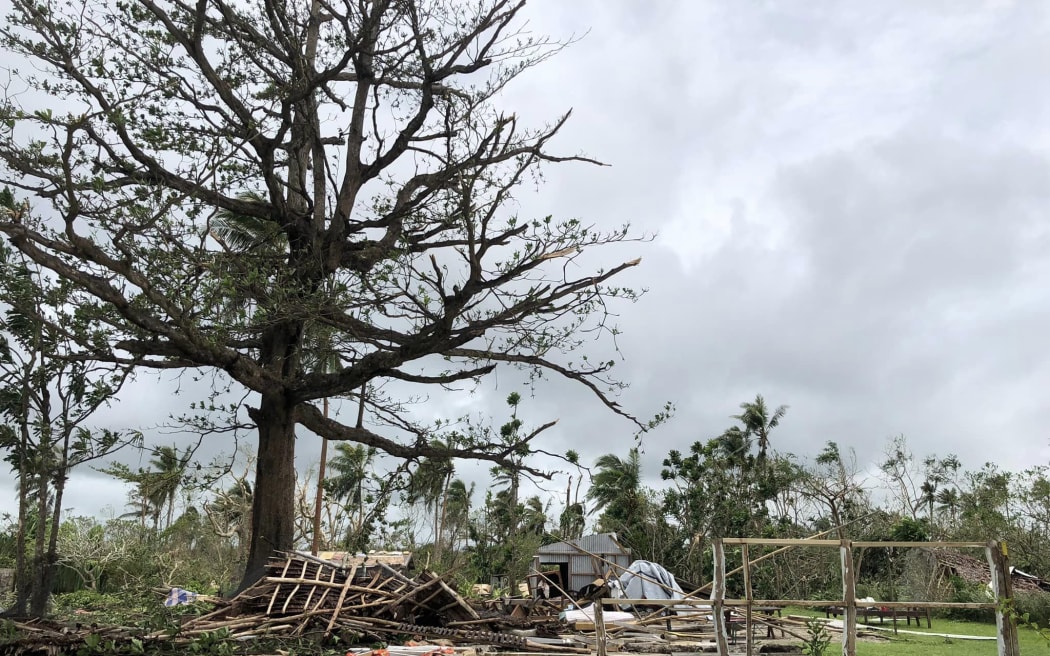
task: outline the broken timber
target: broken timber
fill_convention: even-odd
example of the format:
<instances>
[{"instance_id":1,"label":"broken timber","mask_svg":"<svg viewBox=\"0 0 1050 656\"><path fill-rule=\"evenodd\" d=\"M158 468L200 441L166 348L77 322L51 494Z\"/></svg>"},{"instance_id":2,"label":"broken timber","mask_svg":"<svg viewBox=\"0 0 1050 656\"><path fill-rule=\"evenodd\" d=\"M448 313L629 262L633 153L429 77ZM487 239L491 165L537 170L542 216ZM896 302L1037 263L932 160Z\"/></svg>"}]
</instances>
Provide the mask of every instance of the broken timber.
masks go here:
<instances>
[{"instance_id":1,"label":"broken timber","mask_svg":"<svg viewBox=\"0 0 1050 656\"><path fill-rule=\"evenodd\" d=\"M413 580L382 563L365 563L349 568L299 554L287 554L283 558L271 560L263 577L253 586L243 591L222 608L182 625L179 635L187 637L221 629L228 629L234 637L296 635L311 633L331 634L339 630L374 638L384 634L407 634L460 642L483 642L525 650L546 651L550 648L511 634L496 632L495 620L485 620L438 575L426 570ZM471 628L457 628L468 621Z\"/></svg>"}]
</instances>

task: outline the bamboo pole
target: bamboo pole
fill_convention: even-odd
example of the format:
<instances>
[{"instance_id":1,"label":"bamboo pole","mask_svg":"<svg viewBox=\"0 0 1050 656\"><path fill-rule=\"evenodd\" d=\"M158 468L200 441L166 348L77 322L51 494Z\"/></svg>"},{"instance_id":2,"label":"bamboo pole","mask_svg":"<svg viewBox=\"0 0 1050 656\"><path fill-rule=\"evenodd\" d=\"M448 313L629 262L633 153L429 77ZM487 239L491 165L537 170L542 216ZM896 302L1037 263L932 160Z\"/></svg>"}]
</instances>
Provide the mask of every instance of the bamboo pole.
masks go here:
<instances>
[{"instance_id":1,"label":"bamboo pole","mask_svg":"<svg viewBox=\"0 0 1050 656\"><path fill-rule=\"evenodd\" d=\"M288 606L300 588L302 584L296 584L286 599L282 607L282 613L287 612ZM308 566L308 561L303 561L302 569L300 573L300 578L306 579L305 578ZM308 604L304 603L304 607Z\"/></svg>"}]
</instances>

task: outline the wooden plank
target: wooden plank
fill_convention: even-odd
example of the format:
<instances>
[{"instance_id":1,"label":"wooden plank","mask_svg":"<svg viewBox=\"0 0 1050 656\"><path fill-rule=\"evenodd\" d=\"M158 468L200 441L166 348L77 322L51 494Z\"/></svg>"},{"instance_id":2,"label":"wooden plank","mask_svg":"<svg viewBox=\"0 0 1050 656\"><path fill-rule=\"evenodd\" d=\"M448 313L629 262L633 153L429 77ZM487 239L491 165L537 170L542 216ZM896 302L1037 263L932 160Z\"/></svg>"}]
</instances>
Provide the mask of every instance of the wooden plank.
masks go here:
<instances>
[{"instance_id":1,"label":"wooden plank","mask_svg":"<svg viewBox=\"0 0 1050 656\"><path fill-rule=\"evenodd\" d=\"M723 538L723 544L730 545L794 546L833 547L840 547L840 540L800 538ZM859 541L851 543L853 548L863 547L868 548L888 548L893 547L910 548L983 548L987 544L980 542L924 542L902 541Z\"/></svg>"},{"instance_id":2,"label":"wooden plank","mask_svg":"<svg viewBox=\"0 0 1050 656\"><path fill-rule=\"evenodd\" d=\"M454 590L443 579L440 579L440 587L444 589L455 601L457 605L465 610L472 619L480 619L480 616L475 609L471 606Z\"/></svg>"},{"instance_id":3,"label":"wooden plank","mask_svg":"<svg viewBox=\"0 0 1050 656\"><path fill-rule=\"evenodd\" d=\"M350 570L345 582L344 588L341 591L326 628L325 633L326 636L330 634L342 609L342 605L350 588L354 579L354 574L357 568L353 566Z\"/></svg>"},{"instance_id":4,"label":"wooden plank","mask_svg":"<svg viewBox=\"0 0 1050 656\"><path fill-rule=\"evenodd\" d=\"M728 656L728 629L723 612L726 586L726 573L724 547L721 539L717 538L712 541L714 569L711 601L713 620L715 627L715 639L719 656Z\"/></svg>"},{"instance_id":5,"label":"wooden plank","mask_svg":"<svg viewBox=\"0 0 1050 656\"><path fill-rule=\"evenodd\" d=\"M635 598L605 598L602 600L609 604L632 605L667 606L684 605L706 607L711 605L710 599L700 599L696 598L688 599L657 599Z\"/></svg>"},{"instance_id":6,"label":"wooden plank","mask_svg":"<svg viewBox=\"0 0 1050 656\"><path fill-rule=\"evenodd\" d=\"M843 656L856 656L857 615L856 598L856 586L852 548L849 540L843 539L840 544L840 552L843 588L844 615L844 625L842 649Z\"/></svg>"},{"instance_id":7,"label":"wooden plank","mask_svg":"<svg viewBox=\"0 0 1050 656\"><path fill-rule=\"evenodd\" d=\"M1012 583L1009 569L1007 549L1005 542L989 541L986 546L986 556L988 560L991 573L992 590L1000 607L996 614L998 656L1019 656L1020 652L1016 625L1012 617L1007 616L1006 606L1013 602Z\"/></svg>"},{"instance_id":8,"label":"wooden plank","mask_svg":"<svg viewBox=\"0 0 1050 656\"><path fill-rule=\"evenodd\" d=\"M871 548L888 547L915 548L983 548L987 544L978 542L921 542L863 541L855 541L851 544L853 548Z\"/></svg>"},{"instance_id":9,"label":"wooden plank","mask_svg":"<svg viewBox=\"0 0 1050 656\"><path fill-rule=\"evenodd\" d=\"M274 603L276 602L280 589L280 584L278 583L274 588L270 602L267 608L266 614L270 615L272 611ZM286 576L292 562L292 558L289 556L285 562L281 577L282 580L285 575ZM269 581L270 577L267 577Z\"/></svg>"},{"instance_id":10,"label":"wooden plank","mask_svg":"<svg viewBox=\"0 0 1050 656\"><path fill-rule=\"evenodd\" d=\"M860 607L865 608L885 607L890 608L914 608L919 609L928 608L932 609L945 608L968 609L996 609L998 605L991 602L940 602L918 601L864 601ZM754 599L751 603L755 606L777 606L782 607L793 606L819 608L843 606L844 600L793 600L771 599ZM743 599L724 599L724 605L738 607L747 605L747 601ZM685 603L681 601L676 602L669 603Z\"/></svg>"},{"instance_id":11,"label":"wooden plank","mask_svg":"<svg viewBox=\"0 0 1050 656\"><path fill-rule=\"evenodd\" d=\"M838 547L840 543L838 540L799 538L756 538L737 537L733 538L722 538L723 545L742 545L746 544L750 545L773 546L811 546Z\"/></svg>"},{"instance_id":12,"label":"wooden plank","mask_svg":"<svg viewBox=\"0 0 1050 656\"><path fill-rule=\"evenodd\" d=\"M784 600L754 599L751 603L755 606L777 606L781 607L794 606L821 608L831 606L840 606L844 603L840 600ZM724 605L738 607L747 605L747 600L743 599L724 599Z\"/></svg>"},{"instance_id":13,"label":"wooden plank","mask_svg":"<svg viewBox=\"0 0 1050 656\"><path fill-rule=\"evenodd\" d=\"M290 592L282 607L282 613L286 613L289 605L296 594L299 590L302 584L296 584L291 593ZM304 560L300 574L300 578L305 579L309 562ZM309 598L305 604L304 602L304 609L308 604ZM313 588L311 588L311 593L312 595Z\"/></svg>"}]
</instances>

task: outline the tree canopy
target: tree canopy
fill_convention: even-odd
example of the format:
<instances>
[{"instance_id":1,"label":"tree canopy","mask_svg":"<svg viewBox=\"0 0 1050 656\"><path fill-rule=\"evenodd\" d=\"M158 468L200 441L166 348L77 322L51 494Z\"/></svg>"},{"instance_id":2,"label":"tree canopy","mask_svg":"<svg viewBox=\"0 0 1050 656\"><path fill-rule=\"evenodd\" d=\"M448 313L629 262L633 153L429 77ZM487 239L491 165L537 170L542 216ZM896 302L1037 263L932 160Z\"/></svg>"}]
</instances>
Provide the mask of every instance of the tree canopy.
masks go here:
<instances>
[{"instance_id":1,"label":"tree canopy","mask_svg":"<svg viewBox=\"0 0 1050 656\"><path fill-rule=\"evenodd\" d=\"M611 410L647 427L620 407L606 354L589 360L572 352L597 334L615 334L606 302L612 298L635 299L635 291L608 282L639 260L588 270L583 251L632 238L626 226L603 232L577 219L517 216L510 201L522 183L533 180L541 165L593 159L557 153L551 145L569 114L537 127L496 105L493 98L521 72L555 54L564 44L525 31L521 0L248 1L137 0L54 4L12 0L12 15L0 31L5 56L30 62L12 81L33 90L25 95L10 87L0 106L0 161L5 179L20 193L41 199L37 210L4 214L0 229L23 255L70 284L78 310L97 327L83 346L92 359L152 368L202 368L222 373L253 395L248 414L259 430L257 476L268 483L254 488L249 572L262 566L273 549L292 548L295 425L332 439L352 441L400 458L477 458L512 467L530 436L513 444L461 443L452 448L435 444L392 397L369 395L369 425L351 425L323 416L318 401L352 394L373 380L445 385L482 378L502 362L580 382ZM221 215L253 219L275 236L264 248L229 244L212 229ZM322 334L339 363L333 367L311 367L311 335Z\"/></svg>"}]
</instances>

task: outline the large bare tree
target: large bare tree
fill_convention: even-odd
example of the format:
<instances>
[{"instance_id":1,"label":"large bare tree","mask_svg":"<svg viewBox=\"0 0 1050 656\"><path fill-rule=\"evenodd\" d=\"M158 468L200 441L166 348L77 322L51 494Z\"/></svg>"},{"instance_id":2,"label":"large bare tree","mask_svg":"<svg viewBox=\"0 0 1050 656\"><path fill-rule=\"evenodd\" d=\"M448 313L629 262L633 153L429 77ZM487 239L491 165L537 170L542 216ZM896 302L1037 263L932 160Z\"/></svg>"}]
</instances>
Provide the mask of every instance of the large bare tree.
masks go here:
<instances>
[{"instance_id":1,"label":"large bare tree","mask_svg":"<svg viewBox=\"0 0 1050 656\"><path fill-rule=\"evenodd\" d=\"M258 429L258 454L249 573L259 569L274 548L292 548L295 425L332 439L353 441L402 458L478 458L513 467L526 444L467 443L438 447L398 409L397 398L370 397L368 426L343 424L318 410L320 399L346 397L389 380L428 385L480 379L502 363L553 373L583 384L614 412L628 416L616 402L608 352L588 360L573 352L596 333L612 334L606 300L636 295L607 281L638 261L591 270L579 258L584 250L630 238L626 226L604 233L580 221L516 216L511 194L547 163L594 160L555 154L549 146L569 116L532 128L493 101L518 74L558 51L564 44L526 32L521 0L123 0L119 2L12 0L13 14L0 32L12 69L0 119L0 157L8 184L50 204L49 210L0 222L15 248L79 289L78 303L102 328L89 345L92 357L156 368L202 368L221 372L253 394L249 416ZM219 212L255 219L275 239L261 248L228 245L209 226ZM319 334L338 355L338 367L311 367L309 356Z\"/></svg>"}]
</instances>

